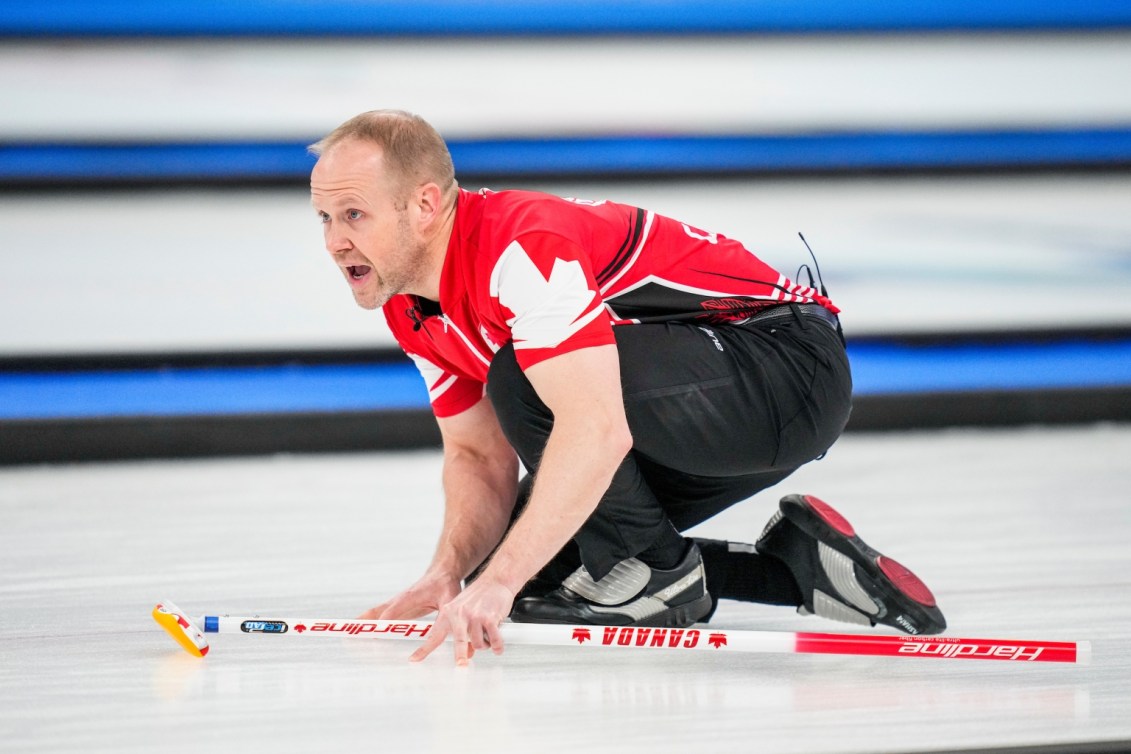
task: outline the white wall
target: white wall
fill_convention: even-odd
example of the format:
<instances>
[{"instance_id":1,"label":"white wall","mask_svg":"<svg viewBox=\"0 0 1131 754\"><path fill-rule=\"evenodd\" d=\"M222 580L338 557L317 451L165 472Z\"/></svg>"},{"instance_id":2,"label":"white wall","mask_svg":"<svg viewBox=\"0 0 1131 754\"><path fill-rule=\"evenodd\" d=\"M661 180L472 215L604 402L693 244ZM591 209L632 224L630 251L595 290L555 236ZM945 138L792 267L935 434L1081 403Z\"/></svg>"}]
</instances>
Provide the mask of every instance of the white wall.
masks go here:
<instances>
[{"instance_id":1,"label":"white wall","mask_svg":"<svg viewBox=\"0 0 1131 754\"><path fill-rule=\"evenodd\" d=\"M451 137L620 133L769 133L851 129L1042 128L1131 123L1131 33L1093 36L1025 35L543 40L131 42L6 43L0 51L0 140L314 139L359 110L392 106L421 112ZM741 239L789 273L808 259L795 234L808 234L851 331L1131 324L1131 176L1094 176L680 181L538 185L554 192L632 202ZM325 254L304 189L250 191L116 191L104 194L0 193L0 354L360 346L390 343L380 316L357 310Z\"/></svg>"}]
</instances>

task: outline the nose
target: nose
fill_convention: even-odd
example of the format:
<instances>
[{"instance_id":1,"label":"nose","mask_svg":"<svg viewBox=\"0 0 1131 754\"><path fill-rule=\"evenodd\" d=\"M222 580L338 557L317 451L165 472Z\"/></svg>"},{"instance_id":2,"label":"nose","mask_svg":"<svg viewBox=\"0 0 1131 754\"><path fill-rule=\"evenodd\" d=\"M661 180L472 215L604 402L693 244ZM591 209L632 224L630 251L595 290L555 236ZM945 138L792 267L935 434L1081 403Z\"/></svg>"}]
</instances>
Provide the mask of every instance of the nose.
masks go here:
<instances>
[{"instance_id":1,"label":"nose","mask_svg":"<svg viewBox=\"0 0 1131 754\"><path fill-rule=\"evenodd\" d=\"M344 253L352 248L352 243L340 225L330 222L325 224L324 229L324 235L325 245L328 251L333 255Z\"/></svg>"}]
</instances>

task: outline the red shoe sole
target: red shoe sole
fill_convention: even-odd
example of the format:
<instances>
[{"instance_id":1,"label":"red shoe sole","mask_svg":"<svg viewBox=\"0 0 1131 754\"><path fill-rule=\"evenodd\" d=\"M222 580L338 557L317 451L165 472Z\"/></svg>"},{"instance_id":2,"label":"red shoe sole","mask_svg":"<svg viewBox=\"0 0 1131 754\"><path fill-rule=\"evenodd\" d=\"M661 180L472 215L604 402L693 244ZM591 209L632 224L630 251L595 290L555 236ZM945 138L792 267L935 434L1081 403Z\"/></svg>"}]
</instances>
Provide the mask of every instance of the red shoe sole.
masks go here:
<instances>
[{"instance_id":1,"label":"red shoe sole","mask_svg":"<svg viewBox=\"0 0 1131 754\"><path fill-rule=\"evenodd\" d=\"M937 607L936 599L927 586L912 571L896 561L883 555L877 555L875 564L900 592L910 599L926 607ZM854 528L842 515L825 502L812 495L806 495L802 498L822 520L836 531L846 537L851 538L856 536Z\"/></svg>"},{"instance_id":2,"label":"red shoe sole","mask_svg":"<svg viewBox=\"0 0 1131 754\"><path fill-rule=\"evenodd\" d=\"M937 607L935 598L927 586L911 571L896 561L880 554L875 563L884 574L904 595L918 603L927 607Z\"/></svg>"},{"instance_id":3,"label":"red shoe sole","mask_svg":"<svg viewBox=\"0 0 1131 754\"><path fill-rule=\"evenodd\" d=\"M846 537L856 537L854 528L845 518L829 505L815 496L809 495L804 495L803 498L821 519L835 530Z\"/></svg>"}]
</instances>

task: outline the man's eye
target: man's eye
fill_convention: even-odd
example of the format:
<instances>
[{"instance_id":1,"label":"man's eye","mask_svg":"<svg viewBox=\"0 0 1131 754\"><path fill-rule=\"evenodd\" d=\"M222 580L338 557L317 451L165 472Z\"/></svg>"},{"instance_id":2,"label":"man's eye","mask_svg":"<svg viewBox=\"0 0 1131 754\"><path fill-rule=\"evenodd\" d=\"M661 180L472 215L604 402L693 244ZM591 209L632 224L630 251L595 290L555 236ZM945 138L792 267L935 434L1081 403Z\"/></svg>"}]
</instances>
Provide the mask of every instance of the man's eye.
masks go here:
<instances>
[{"instance_id":1,"label":"man's eye","mask_svg":"<svg viewBox=\"0 0 1131 754\"><path fill-rule=\"evenodd\" d=\"M361 212L358 210L350 210L346 213L348 219L353 220L357 220L361 218Z\"/></svg>"},{"instance_id":2,"label":"man's eye","mask_svg":"<svg viewBox=\"0 0 1131 754\"><path fill-rule=\"evenodd\" d=\"M324 212L319 212L318 215L320 222L324 224L329 222L330 218L328 214Z\"/></svg>"}]
</instances>

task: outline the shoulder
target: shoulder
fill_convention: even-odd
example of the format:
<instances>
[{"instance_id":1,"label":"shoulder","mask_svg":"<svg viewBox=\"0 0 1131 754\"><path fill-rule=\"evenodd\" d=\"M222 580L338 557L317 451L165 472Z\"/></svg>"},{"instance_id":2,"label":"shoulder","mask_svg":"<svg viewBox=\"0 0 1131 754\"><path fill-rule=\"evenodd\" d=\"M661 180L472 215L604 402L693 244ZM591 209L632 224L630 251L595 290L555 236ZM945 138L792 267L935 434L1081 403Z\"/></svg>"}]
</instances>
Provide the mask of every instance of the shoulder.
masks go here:
<instances>
[{"instance_id":1,"label":"shoulder","mask_svg":"<svg viewBox=\"0 0 1131 754\"><path fill-rule=\"evenodd\" d=\"M521 190L486 192L483 199L483 220L487 228L499 234L513 238L529 232L552 232L563 228L576 221L578 205L571 200L540 192Z\"/></svg>"},{"instance_id":2,"label":"shoulder","mask_svg":"<svg viewBox=\"0 0 1131 754\"><path fill-rule=\"evenodd\" d=\"M474 241L463 249L466 275L486 280L496 274L499 263L518 249L523 249L530 255L539 256L554 247L576 241L580 220L570 215L570 202L555 196L531 191L510 190L481 193L482 209L474 236Z\"/></svg>"}]
</instances>

